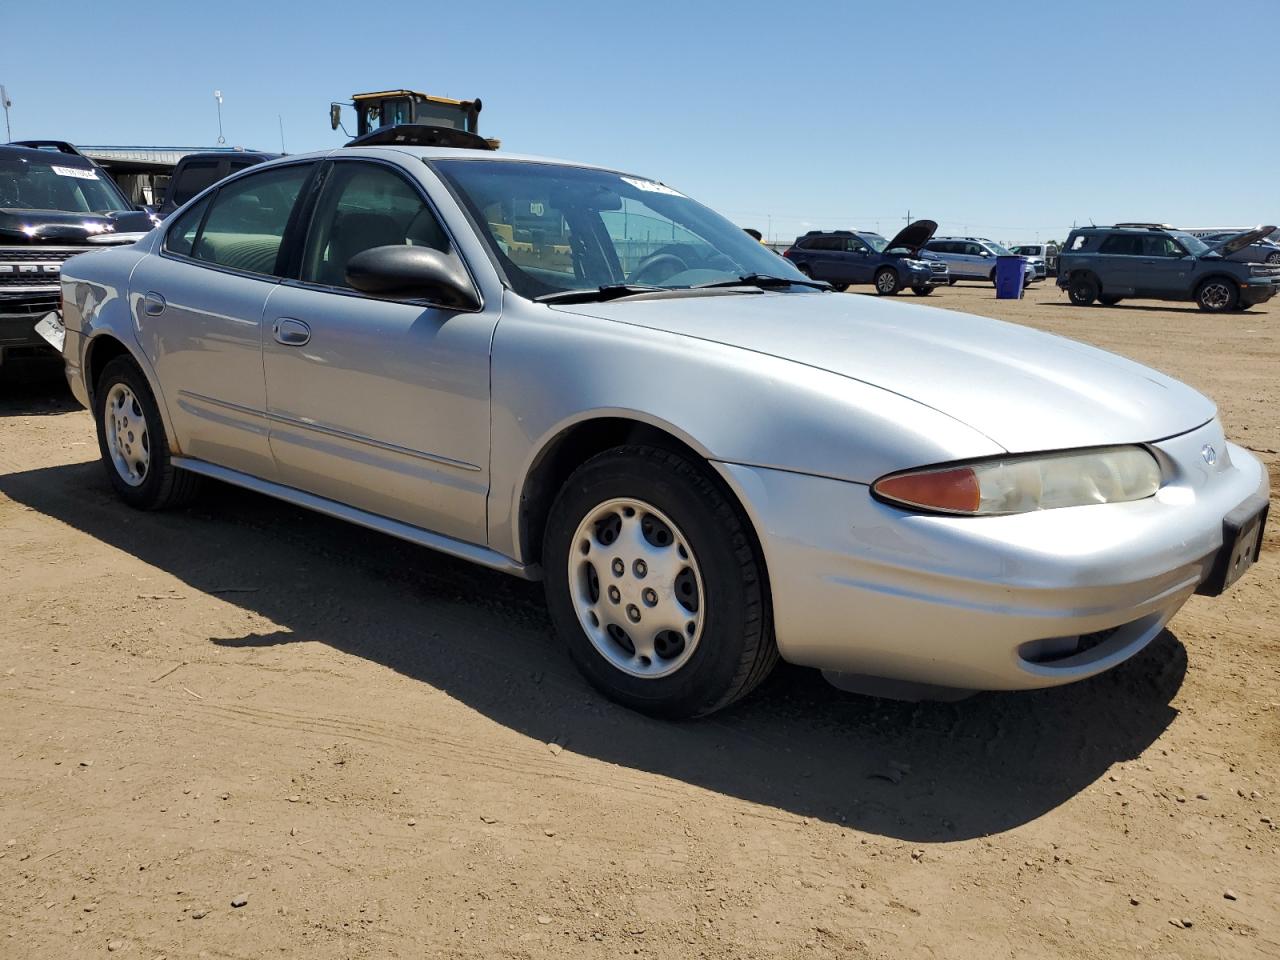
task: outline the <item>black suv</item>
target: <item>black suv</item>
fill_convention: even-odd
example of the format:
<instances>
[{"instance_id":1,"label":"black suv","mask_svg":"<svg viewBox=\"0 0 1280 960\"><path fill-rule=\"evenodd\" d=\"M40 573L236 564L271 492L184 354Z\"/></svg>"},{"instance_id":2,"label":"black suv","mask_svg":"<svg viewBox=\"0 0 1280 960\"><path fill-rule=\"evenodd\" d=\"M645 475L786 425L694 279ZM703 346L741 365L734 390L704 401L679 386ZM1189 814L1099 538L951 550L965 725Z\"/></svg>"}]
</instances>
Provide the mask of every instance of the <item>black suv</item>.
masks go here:
<instances>
[{"instance_id":1,"label":"black suv","mask_svg":"<svg viewBox=\"0 0 1280 960\"><path fill-rule=\"evenodd\" d=\"M154 227L149 213L134 208L104 170L80 154L0 144L0 362L19 354L52 352L33 328L42 316L60 306L60 267L68 257L106 245L132 242Z\"/></svg>"},{"instance_id":2,"label":"black suv","mask_svg":"<svg viewBox=\"0 0 1280 960\"><path fill-rule=\"evenodd\" d=\"M159 214L163 218L211 185L245 168L281 156L280 154L235 149L229 150L188 154L180 159L171 176Z\"/></svg>"},{"instance_id":3,"label":"black suv","mask_svg":"<svg viewBox=\"0 0 1280 960\"><path fill-rule=\"evenodd\" d=\"M866 231L812 231L798 238L793 246L784 251L783 256L793 262L801 272L817 280L826 281L842 292L851 284L873 284L880 295L894 295L907 286L920 296L931 294L936 286L949 284L948 266L936 258L921 253L921 249L932 237L938 225L932 220L920 220L911 223L889 241L877 233Z\"/></svg>"},{"instance_id":4,"label":"black suv","mask_svg":"<svg viewBox=\"0 0 1280 960\"><path fill-rule=\"evenodd\" d=\"M1269 300L1280 287L1280 265L1245 263L1227 258L1276 228L1266 225L1209 245L1186 232L1161 224L1124 223L1111 226L1091 226L1073 230L1058 258L1058 286L1067 291L1073 305L1089 305L1096 301L1112 306L1125 298L1195 301L1203 311L1220 312L1246 308Z\"/></svg>"}]
</instances>

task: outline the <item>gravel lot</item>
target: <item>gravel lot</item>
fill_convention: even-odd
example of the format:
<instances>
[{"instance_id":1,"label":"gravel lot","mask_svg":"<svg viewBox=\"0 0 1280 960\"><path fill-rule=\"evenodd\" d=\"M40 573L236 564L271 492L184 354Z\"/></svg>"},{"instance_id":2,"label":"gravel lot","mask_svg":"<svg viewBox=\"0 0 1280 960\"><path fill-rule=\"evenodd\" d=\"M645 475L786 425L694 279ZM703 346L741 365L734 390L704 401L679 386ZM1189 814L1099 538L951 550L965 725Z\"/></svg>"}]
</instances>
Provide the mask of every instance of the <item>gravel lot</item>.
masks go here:
<instances>
[{"instance_id":1,"label":"gravel lot","mask_svg":"<svg viewBox=\"0 0 1280 960\"><path fill-rule=\"evenodd\" d=\"M392 957L1132 957L1278 957L1280 940L1280 517L1273 518L1261 564L1223 599L1195 598L1145 653L1107 676L1036 694L983 694L958 704L900 704L839 693L810 672L786 667L743 705L705 721L670 726L606 704L583 684L553 641L538 588L228 487L214 487L189 511L141 515L116 502L99 467L91 420L54 374L5 369L0 390L0 957ZM940 290L931 304L1001 317L1101 345L1179 376L1216 399L1231 437L1260 453L1280 486L1280 305L1215 319L1184 305L1145 303L1078 309L1044 283L1021 302L997 302L989 285Z\"/></svg>"}]
</instances>

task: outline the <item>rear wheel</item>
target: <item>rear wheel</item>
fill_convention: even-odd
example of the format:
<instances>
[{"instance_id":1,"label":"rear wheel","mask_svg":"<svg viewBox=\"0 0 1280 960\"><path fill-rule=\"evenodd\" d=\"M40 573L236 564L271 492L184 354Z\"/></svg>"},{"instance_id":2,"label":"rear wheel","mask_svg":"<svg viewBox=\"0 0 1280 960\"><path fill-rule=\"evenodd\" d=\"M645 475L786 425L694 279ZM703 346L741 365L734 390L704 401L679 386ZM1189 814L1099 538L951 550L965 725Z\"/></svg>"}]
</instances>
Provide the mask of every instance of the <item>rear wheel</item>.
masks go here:
<instances>
[{"instance_id":1,"label":"rear wheel","mask_svg":"<svg viewBox=\"0 0 1280 960\"><path fill-rule=\"evenodd\" d=\"M797 264L797 269L806 277L812 279L812 272L810 267L806 264L800 263L802 264Z\"/></svg>"},{"instance_id":2,"label":"rear wheel","mask_svg":"<svg viewBox=\"0 0 1280 960\"><path fill-rule=\"evenodd\" d=\"M901 288L900 282L897 272L889 267L884 267L875 272L874 283L878 294L886 296L896 295Z\"/></svg>"},{"instance_id":3,"label":"rear wheel","mask_svg":"<svg viewBox=\"0 0 1280 960\"><path fill-rule=\"evenodd\" d=\"M1200 309L1209 312L1221 313L1233 310L1238 302L1239 298L1238 288L1234 282L1225 278L1210 278L1202 283L1196 290L1196 301Z\"/></svg>"},{"instance_id":4,"label":"rear wheel","mask_svg":"<svg viewBox=\"0 0 1280 960\"><path fill-rule=\"evenodd\" d=\"M96 385L93 399L100 451L110 482L120 498L135 508L150 510L179 505L190 499L198 489L199 477L172 466L167 438L157 406L145 378L131 358L118 356L106 365Z\"/></svg>"},{"instance_id":5,"label":"rear wheel","mask_svg":"<svg viewBox=\"0 0 1280 960\"><path fill-rule=\"evenodd\" d=\"M833 290L837 292L845 292L848 288L849 284L845 283L832 283L831 285Z\"/></svg>"},{"instance_id":6,"label":"rear wheel","mask_svg":"<svg viewBox=\"0 0 1280 960\"><path fill-rule=\"evenodd\" d=\"M703 467L674 452L647 446L626 446L603 452L580 467L563 486L548 518L543 555L548 606L557 631L587 679L610 698L641 712L673 718L710 714L745 695L767 676L777 660L762 559L743 517Z\"/></svg>"},{"instance_id":7,"label":"rear wheel","mask_svg":"<svg viewBox=\"0 0 1280 960\"><path fill-rule=\"evenodd\" d=\"M927 296L931 294L934 288L928 285L920 285L918 286L913 286L912 291L915 295L922 296Z\"/></svg>"},{"instance_id":8,"label":"rear wheel","mask_svg":"<svg viewBox=\"0 0 1280 960\"><path fill-rule=\"evenodd\" d=\"M1083 275L1071 279L1068 288L1069 301L1074 305L1085 306L1092 304L1098 297L1100 292L1096 281L1092 276Z\"/></svg>"}]
</instances>

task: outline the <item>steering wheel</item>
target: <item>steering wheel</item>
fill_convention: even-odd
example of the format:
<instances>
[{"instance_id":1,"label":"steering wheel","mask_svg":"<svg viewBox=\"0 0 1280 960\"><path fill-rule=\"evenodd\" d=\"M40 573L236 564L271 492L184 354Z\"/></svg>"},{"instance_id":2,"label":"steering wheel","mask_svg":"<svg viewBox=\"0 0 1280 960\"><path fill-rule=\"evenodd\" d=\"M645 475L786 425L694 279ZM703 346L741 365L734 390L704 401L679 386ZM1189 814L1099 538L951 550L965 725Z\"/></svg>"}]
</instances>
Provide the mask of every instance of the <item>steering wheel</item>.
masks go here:
<instances>
[{"instance_id":1,"label":"steering wheel","mask_svg":"<svg viewBox=\"0 0 1280 960\"><path fill-rule=\"evenodd\" d=\"M687 263L679 257L673 254L659 251L644 258L631 272L627 278L628 282L642 282L643 275L657 267L669 264L672 268L666 273L663 278L669 277L689 269Z\"/></svg>"}]
</instances>

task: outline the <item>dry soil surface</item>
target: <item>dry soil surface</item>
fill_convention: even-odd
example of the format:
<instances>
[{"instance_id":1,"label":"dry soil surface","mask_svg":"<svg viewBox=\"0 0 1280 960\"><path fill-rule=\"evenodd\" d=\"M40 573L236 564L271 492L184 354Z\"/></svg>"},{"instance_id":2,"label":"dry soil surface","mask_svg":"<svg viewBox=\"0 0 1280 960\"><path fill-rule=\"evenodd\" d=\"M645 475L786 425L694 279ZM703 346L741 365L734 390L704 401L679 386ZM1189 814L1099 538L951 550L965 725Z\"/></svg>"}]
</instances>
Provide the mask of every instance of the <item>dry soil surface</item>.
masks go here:
<instances>
[{"instance_id":1,"label":"dry soil surface","mask_svg":"<svg viewBox=\"0 0 1280 960\"><path fill-rule=\"evenodd\" d=\"M916 706L837 693L812 672L785 667L743 705L705 721L666 725L604 703L580 680L552 638L538 588L231 488L215 487L184 512L132 513L113 498L98 462L91 421L54 376L18 378L10 368L0 382L0 957L270 957L1097 957L1273 957L1280 955L1280 547L1274 522L1262 563L1225 598L1194 598L1148 651L1110 674L1063 689ZM1072 309L1051 285L1009 304L976 285L940 291L929 303L1002 317L1101 345L1173 373L1217 399L1230 433L1276 468L1280 446L1280 306L1215 319L1175 304Z\"/></svg>"}]
</instances>

